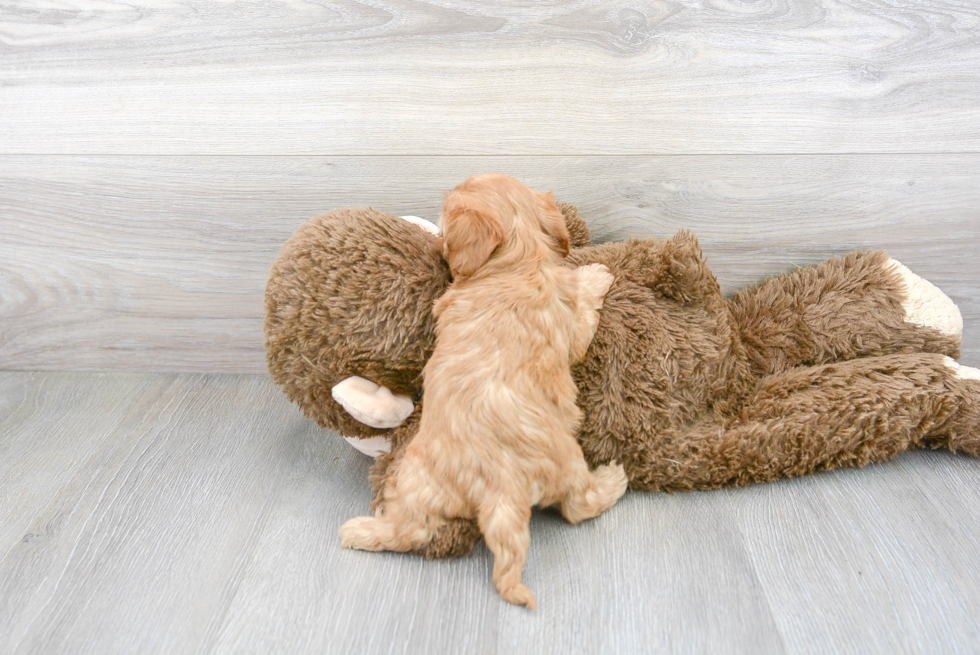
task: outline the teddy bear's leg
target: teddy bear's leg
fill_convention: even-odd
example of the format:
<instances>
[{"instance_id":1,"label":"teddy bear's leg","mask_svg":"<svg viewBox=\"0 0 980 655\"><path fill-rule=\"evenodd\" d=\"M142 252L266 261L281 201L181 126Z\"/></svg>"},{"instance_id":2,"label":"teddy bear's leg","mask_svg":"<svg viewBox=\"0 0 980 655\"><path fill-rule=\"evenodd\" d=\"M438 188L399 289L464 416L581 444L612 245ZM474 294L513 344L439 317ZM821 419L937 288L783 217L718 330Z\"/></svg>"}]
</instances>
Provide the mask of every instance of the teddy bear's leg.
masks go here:
<instances>
[{"instance_id":1,"label":"teddy bear's leg","mask_svg":"<svg viewBox=\"0 0 980 655\"><path fill-rule=\"evenodd\" d=\"M862 357L902 353L928 352L958 357L963 320L955 304L939 289L882 252L872 252L831 259L815 267L800 268L792 273L772 278L755 287L736 294L729 307L747 354L757 374L771 374L796 366L828 363Z\"/></svg>"},{"instance_id":2,"label":"teddy bear's leg","mask_svg":"<svg viewBox=\"0 0 980 655\"><path fill-rule=\"evenodd\" d=\"M487 545L494 556L493 581L498 591L505 600L516 605L525 605L531 609L536 609L536 603L532 592L522 583L522 575L530 542L529 524L531 515L531 504L528 498L518 499L509 494L488 494L481 503L478 512L478 522Z\"/></svg>"},{"instance_id":3,"label":"teddy bear's leg","mask_svg":"<svg viewBox=\"0 0 980 655\"><path fill-rule=\"evenodd\" d=\"M949 357L944 357L944 363L958 383L972 401L963 404L960 410L964 415L961 419L930 439L927 444L935 448L945 447L951 450L961 452L980 457L980 370L972 367L964 366Z\"/></svg>"},{"instance_id":4,"label":"teddy bear's leg","mask_svg":"<svg viewBox=\"0 0 980 655\"><path fill-rule=\"evenodd\" d=\"M906 321L913 324L931 327L944 334L958 338L962 336L963 326L962 316L958 308L949 297L933 284L917 275L897 260L890 258L886 264L887 269L902 280L904 295L902 303Z\"/></svg>"},{"instance_id":5,"label":"teddy bear's leg","mask_svg":"<svg viewBox=\"0 0 980 655\"><path fill-rule=\"evenodd\" d=\"M628 480L623 466L614 462L610 464L597 467L595 471L589 471L584 458L575 472L567 493L560 503L560 510L564 518L572 524L596 517L614 505L626 491Z\"/></svg>"},{"instance_id":6,"label":"teddy bear's leg","mask_svg":"<svg viewBox=\"0 0 980 655\"><path fill-rule=\"evenodd\" d=\"M834 364L794 369L765 378L755 392L746 397L734 416L709 415L695 425L646 444L644 449L624 461L634 489L704 489L766 481L842 466L859 466L888 459L915 446L944 447L980 457L980 371L959 365L941 354L919 354L862 358Z\"/></svg>"}]
</instances>

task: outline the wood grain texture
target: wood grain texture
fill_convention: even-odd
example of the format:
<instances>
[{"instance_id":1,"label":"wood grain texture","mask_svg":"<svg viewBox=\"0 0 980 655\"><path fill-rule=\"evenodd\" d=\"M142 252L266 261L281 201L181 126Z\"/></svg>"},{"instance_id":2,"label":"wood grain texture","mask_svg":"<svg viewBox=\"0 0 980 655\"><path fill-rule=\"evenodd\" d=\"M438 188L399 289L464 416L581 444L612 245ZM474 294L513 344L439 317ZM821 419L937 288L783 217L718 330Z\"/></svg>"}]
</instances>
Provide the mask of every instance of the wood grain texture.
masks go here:
<instances>
[{"instance_id":1,"label":"wood grain texture","mask_svg":"<svg viewBox=\"0 0 980 655\"><path fill-rule=\"evenodd\" d=\"M882 247L945 290L964 311L964 363L980 366L980 9L975 0L735 0L480 2L475 0L251 1L0 3L0 369L264 372L261 320L263 286L281 244L308 217L334 207L363 206L436 218L442 193L472 173L500 169L580 206L599 242L694 229L727 292L783 270L857 249ZM980 599L980 470L975 459L917 451L888 464L737 490L677 495L632 493L598 520L574 528L547 511L534 515L527 579L542 608L534 614L504 604L491 588L489 552L452 562L342 551L336 534L341 522L368 508L367 459L305 420L265 376L0 372L0 651L7 653L464 653L723 652L762 653L964 652L977 649Z\"/></svg>"},{"instance_id":2,"label":"wood grain texture","mask_svg":"<svg viewBox=\"0 0 980 655\"><path fill-rule=\"evenodd\" d=\"M57 459L37 460L32 469L43 476L60 475L67 479L52 501L34 503L29 497L11 509L15 516L30 514L30 525L4 545L0 582L7 609L0 625L5 652L192 652L222 620L220 611L233 593L237 573L250 559L251 549L274 497L292 435L287 426L297 421L286 412L282 397L265 379L111 376L108 384L91 384L93 377L60 375L52 379L69 387L89 411L80 414L56 397L48 399L20 427L35 433L34 452L56 447L65 456L84 456L75 471L62 472ZM165 385L167 393L144 393L119 425L106 418L103 408L126 400L132 386ZM62 433L35 431L38 421L72 421L72 428ZM93 453L87 446L91 434L105 434L100 448Z\"/></svg>"},{"instance_id":3,"label":"wood grain texture","mask_svg":"<svg viewBox=\"0 0 980 655\"><path fill-rule=\"evenodd\" d=\"M963 362L980 364L980 155L852 155L846 156L612 157L102 157L8 156L0 158L0 368L263 372L262 298L266 277L282 243L308 217L334 207L361 206L437 219L442 194L471 173L493 169L510 173L579 206L598 242L636 237L666 237L682 227L694 230L726 292L768 276L856 249L883 248L944 289L962 309L966 323Z\"/></svg>"},{"instance_id":4,"label":"wood grain texture","mask_svg":"<svg viewBox=\"0 0 980 655\"><path fill-rule=\"evenodd\" d=\"M76 379L40 374L2 378L0 418L0 499L0 543L12 543L16 536L24 536L29 541L46 533L47 526L42 523L34 533L28 529L28 524L37 520L29 509L48 505L86 464L89 457L105 448L113 432L132 409L138 398L154 394L142 378L135 383L122 377L92 376L86 379L88 386L81 386ZM90 424L97 421L101 429L76 434L75 426L80 423ZM73 437L72 448L66 449L63 437ZM51 413L50 407L59 407L59 413Z\"/></svg>"},{"instance_id":5,"label":"wood grain texture","mask_svg":"<svg viewBox=\"0 0 980 655\"><path fill-rule=\"evenodd\" d=\"M0 508L0 649L7 653L63 652L81 655L147 652L336 654L359 653L683 653L970 652L979 641L974 612L980 601L980 522L974 509L980 500L978 460L942 452L909 452L891 463L734 490L671 495L632 492L599 519L571 527L550 511L534 514L527 578L541 605L536 613L509 606L497 597L490 582L491 556L482 546L467 560L428 562L412 556L344 551L336 534L343 520L367 510L370 494L366 477L369 460L331 433L311 426L265 376L0 372L0 480L5 480L5 501Z\"/></svg>"},{"instance_id":6,"label":"wood grain texture","mask_svg":"<svg viewBox=\"0 0 980 655\"><path fill-rule=\"evenodd\" d=\"M842 470L812 478L784 481L776 485L749 488L730 497L740 530L745 536L754 566L771 607L779 608L774 617L788 650L799 653L897 653L962 652L973 650L980 641L977 609L980 605L980 586L975 573L980 545L980 525L975 512L980 471L976 459L933 452L921 452L862 470ZM846 589L842 603L824 606L820 599L834 596ZM887 616L893 630L880 630L879 618Z\"/></svg>"},{"instance_id":7,"label":"wood grain texture","mask_svg":"<svg viewBox=\"0 0 980 655\"><path fill-rule=\"evenodd\" d=\"M640 3L627 0L514 3L409 0L305 2L140 1L121 4L85 0L51 5L7 4L0 8L0 153L55 154L574 154L980 152L980 7L972 0L885 2L874 0L684 0Z\"/></svg>"},{"instance_id":8,"label":"wood grain texture","mask_svg":"<svg viewBox=\"0 0 980 655\"><path fill-rule=\"evenodd\" d=\"M534 614L502 603L489 584L492 556L481 546L469 560L425 562L406 555L337 551L334 531L352 513L363 513L370 499L366 493L351 507L341 500L344 489L363 487L364 471L355 476L324 489L295 486L277 516L270 520L268 538L259 546L254 567L249 570L234 600L217 646L219 652L431 653L483 652L487 653L708 652L723 642L728 652L782 653L780 636L727 506L706 496L652 496L633 493L599 520L572 527L550 512L537 513L532 522L532 541L525 581L536 593L541 611ZM311 518L328 515L336 519L311 525ZM281 613L263 610L271 606L283 609ZM712 540L699 536L710 528Z\"/></svg>"}]
</instances>

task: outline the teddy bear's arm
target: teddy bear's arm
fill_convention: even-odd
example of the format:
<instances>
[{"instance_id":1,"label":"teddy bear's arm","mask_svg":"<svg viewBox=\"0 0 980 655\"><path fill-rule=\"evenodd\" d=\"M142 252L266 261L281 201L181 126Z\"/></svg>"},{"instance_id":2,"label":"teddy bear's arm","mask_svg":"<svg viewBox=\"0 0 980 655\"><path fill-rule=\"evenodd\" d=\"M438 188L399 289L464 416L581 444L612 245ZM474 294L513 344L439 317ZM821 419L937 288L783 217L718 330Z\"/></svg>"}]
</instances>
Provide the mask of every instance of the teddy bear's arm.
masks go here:
<instances>
[{"instance_id":1,"label":"teddy bear's arm","mask_svg":"<svg viewBox=\"0 0 980 655\"><path fill-rule=\"evenodd\" d=\"M579 266L595 263L604 264L617 279L622 278L651 289L666 298L686 303L693 302L716 301L721 298L720 288L714 276L708 268L696 238L690 232L681 231L669 240L636 239L573 250L566 259L573 264Z\"/></svg>"},{"instance_id":2,"label":"teddy bear's arm","mask_svg":"<svg viewBox=\"0 0 980 655\"><path fill-rule=\"evenodd\" d=\"M864 358L820 366L794 368L763 379L756 391L744 400L735 416L705 415L700 421L653 440L636 437L624 463L633 488L645 490L677 490L708 489L770 481L842 466L859 466L889 459L906 450L920 447L947 448L980 457L980 372L939 354L917 353Z\"/></svg>"},{"instance_id":3,"label":"teddy bear's arm","mask_svg":"<svg viewBox=\"0 0 980 655\"><path fill-rule=\"evenodd\" d=\"M756 375L772 374L796 366L821 364L856 358L900 353L929 352L958 357L963 318L955 304L939 289L882 252L857 252L826 261L814 267L799 268L791 273L773 277L754 287L741 291L728 303L731 315Z\"/></svg>"}]
</instances>

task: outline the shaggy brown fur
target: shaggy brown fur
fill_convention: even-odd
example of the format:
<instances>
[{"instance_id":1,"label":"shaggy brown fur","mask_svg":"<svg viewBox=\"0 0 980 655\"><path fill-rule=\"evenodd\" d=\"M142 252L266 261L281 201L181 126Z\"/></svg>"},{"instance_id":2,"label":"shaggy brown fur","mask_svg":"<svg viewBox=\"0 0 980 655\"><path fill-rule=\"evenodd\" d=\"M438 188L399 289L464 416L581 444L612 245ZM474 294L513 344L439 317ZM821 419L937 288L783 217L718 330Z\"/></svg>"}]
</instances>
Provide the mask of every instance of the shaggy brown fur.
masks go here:
<instances>
[{"instance_id":1,"label":"shaggy brown fur","mask_svg":"<svg viewBox=\"0 0 980 655\"><path fill-rule=\"evenodd\" d=\"M576 266L604 263L616 278L605 299L597 331L584 361L572 369L584 418L578 438L591 467L617 460L625 465L632 488L646 490L707 489L760 482L841 466L858 466L888 459L912 447L940 447L980 455L980 381L958 378L944 357L958 355L959 338L905 321L906 286L882 253L857 253L770 279L729 299L723 298L693 236L683 232L668 240L645 239L588 247L586 227L571 206L563 207L574 247L567 259ZM439 252L439 239L397 218L370 210L337 210L311 220L290 239L272 272L266 296L267 354L271 375L310 418L347 436L387 435L392 443L392 454L378 457L370 475L376 498L391 467L417 430L420 408L399 428L379 431L356 422L330 397L331 386L354 374L417 398L421 371L433 348L431 307L450 282L448 269ZM455 520L420 552L430 558L467 554L480 534L472 522Z\"/></svg>"}]
</instances>

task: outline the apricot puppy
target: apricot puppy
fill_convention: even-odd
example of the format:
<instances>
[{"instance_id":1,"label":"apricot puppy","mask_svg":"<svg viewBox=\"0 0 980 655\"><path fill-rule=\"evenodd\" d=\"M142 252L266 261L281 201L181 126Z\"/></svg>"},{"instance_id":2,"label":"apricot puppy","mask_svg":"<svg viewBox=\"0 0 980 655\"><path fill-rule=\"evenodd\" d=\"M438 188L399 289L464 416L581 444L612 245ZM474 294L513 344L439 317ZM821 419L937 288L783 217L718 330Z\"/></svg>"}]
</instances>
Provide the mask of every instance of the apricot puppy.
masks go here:
<instances>
[{"instance_id":1,"label":"apricot puppy","mask_svg":"<svg viewBox=\"0 0 980 655\"><path fill-rule=\"evenodd\" d=\"M529 543L531 506L560 504L561 513L572 524L596 516L616 503L626 490L627 479L622 466L612 463L590 472L575 436L581 420L570 365L584 357L598 323L598 310L613 278L600 263L572 270L562 262L569 249L569 235L551 194L542 194L503 174L473 176L447 194L441 218L445 255L455 281L435 304L436 347L424 370L423 411L418 432L388 480L377 516L351 519L341 527L342 546L356 549L406 551L425 545L447 518L475 518L495 559L493 579L500 594L509 602L535 608L534 594L521 582Z\"/></svg>"}]
</instances>

